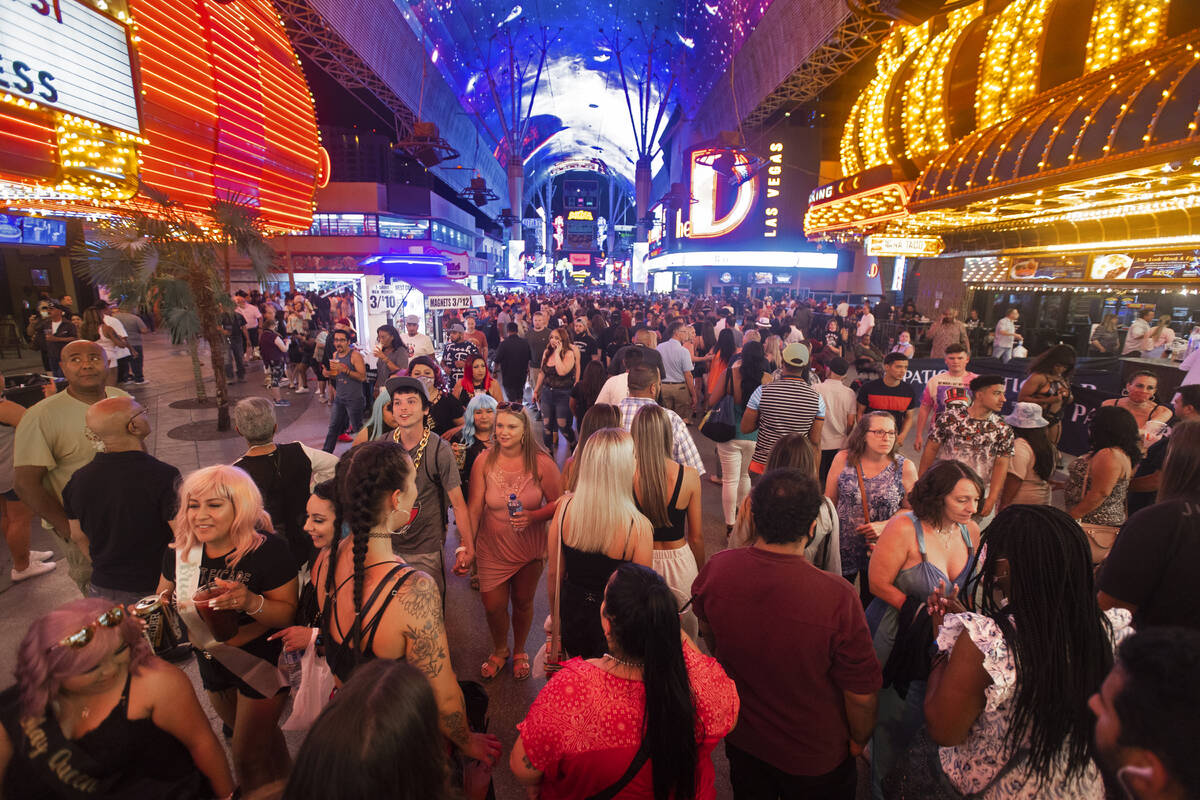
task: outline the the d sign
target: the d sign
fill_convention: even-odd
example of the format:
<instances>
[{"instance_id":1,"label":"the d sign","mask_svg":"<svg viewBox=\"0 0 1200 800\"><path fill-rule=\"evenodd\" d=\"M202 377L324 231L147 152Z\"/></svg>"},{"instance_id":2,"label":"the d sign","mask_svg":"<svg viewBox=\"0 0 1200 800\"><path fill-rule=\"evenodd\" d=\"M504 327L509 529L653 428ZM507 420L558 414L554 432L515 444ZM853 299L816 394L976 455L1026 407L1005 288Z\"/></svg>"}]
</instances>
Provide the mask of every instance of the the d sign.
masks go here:
<instances>
[{"instance_id":1,"label":"the d sign","mask_svg":"<svg viewBox=\"0 0 1200 800\"><path fill-rule=\"evenodd\" d=\"M736 194L728 211L718 218L718 190L724 179L712 166L702 163L697 159L719 152L732 157L734 165L739 166L748 164L749 160L745 153L735 150L718 151L710 150L697 150L692 153L690 166L691 192L695 201L690 207L688 237L693 238L713 238L726 235L737 229L746 219L754 205L758 189L758 177L753 177L736 187Z\"/></svg>"}]
</instances>

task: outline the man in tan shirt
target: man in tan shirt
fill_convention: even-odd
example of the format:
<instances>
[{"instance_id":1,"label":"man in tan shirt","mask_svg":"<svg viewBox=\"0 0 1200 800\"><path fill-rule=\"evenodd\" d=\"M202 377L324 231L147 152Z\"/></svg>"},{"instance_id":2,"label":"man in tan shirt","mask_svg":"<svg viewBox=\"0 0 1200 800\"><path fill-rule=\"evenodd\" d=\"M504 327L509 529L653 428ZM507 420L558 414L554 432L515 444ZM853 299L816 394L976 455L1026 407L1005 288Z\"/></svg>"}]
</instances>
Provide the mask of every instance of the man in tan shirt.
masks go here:
<instances>
[{"instance_id":1,"label":"man in tan shirt","mask_svg":"<svg viewBox=\"0 0 1200 800\"><path fill-rule=\"evenodd\" d=\"M942 309L942 317L940 321L930 326L927 335L931 342L931 358L944 358L947 345L955 343L962 344L967 350L968 357L970 353L970 345L966 325L957 319L958 309L946 307Z\"/></svg>"}]
</instances>

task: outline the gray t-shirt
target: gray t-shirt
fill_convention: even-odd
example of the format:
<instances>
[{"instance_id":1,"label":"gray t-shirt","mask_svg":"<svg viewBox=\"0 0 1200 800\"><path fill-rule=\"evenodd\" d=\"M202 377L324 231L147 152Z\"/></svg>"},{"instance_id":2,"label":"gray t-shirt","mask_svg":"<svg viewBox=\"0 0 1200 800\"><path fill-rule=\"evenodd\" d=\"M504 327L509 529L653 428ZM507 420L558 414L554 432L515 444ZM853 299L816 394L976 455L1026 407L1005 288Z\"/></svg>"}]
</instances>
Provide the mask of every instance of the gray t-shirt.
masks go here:
<instances>
[{"instance_id":1,"label":"gray t-shirt","mask_svg":"<svg viewBox=\"0 0 1200 800\"><path fill-rule=\"evenodd\" d=\"M407 553L427 553L440 551L445 543L447 527L448 492L461 486L461 478L452 449L447 442L431 432L416 475L418 514L404 535L393 537L393 551L400 555ZM394 432L389 430L375 438L391 440ZM408 451L415 464L420 445Z\"/></svg>"}]
</instances>

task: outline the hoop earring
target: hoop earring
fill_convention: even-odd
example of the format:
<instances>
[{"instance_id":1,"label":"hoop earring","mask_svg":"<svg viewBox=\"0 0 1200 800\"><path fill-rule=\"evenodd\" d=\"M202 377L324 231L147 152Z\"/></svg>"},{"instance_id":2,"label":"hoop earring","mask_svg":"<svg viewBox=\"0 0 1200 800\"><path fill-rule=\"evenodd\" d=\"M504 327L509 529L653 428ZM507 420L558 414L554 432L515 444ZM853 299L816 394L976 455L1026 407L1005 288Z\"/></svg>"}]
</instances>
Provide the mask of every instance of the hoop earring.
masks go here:
<instances>
[{"instance_id":1,"label":"hoop earring","mask_svg":"<svg viewBox=\"0 0 1200 800\"><path fill-rule=\"evenodd\" d=\"M1128 387L1124 387L1122 391L1122 396L1124 397L1128 397L1129 393L1129 391Z\"/></svg>"}]
</instances>

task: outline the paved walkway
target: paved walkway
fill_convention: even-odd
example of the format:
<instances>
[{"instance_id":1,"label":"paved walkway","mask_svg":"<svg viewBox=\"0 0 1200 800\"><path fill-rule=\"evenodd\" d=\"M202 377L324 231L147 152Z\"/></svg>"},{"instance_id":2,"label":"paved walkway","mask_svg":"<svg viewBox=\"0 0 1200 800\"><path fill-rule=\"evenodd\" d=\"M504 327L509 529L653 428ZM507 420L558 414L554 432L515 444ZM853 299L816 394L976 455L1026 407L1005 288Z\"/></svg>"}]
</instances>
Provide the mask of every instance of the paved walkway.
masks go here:
<instances>
[{"instance_id":1,"label":"paved walkway","mask_svg":"<svg viewBox=\"0 0 1200 800\"><path fill-rule=\"evenodd\" d=\"M170 436L182 427L210 420L215 431L216 406L197 407L191 361L185 348L172 346L163 332L145 336L145 373L149 385L124 387L146 407L153 432L147 441L149 452L186 473L201 466L235 461L244 451L244 441L232 434L227 438L202 441L186 441ZM10 684L17 646L30 621L79 594L62 563L54 573L12 586L9 576L11 560L5 548L0 548L0 676L0 685ZM452 663L460 680L479 680L479 667L492 649L479 593L471 590L465 579L448 576L446 616ZM515 723L519 722L545 681L534 679L517 683L512 677L510 664L501 675L486 685L490 700L490 730L504 742L503 761L494 774L497 797L503 800L524 798L523 792L507 768L507 758L516 737ZM297 441L320 448L328 425L329 407L319 403L312 393L287 395L293 407L280 410L279 442ZM704 478L703 518L706 542L710 554L724 547L724 532L719 489ZM544 583L535 602L534 627L527 645L532 654L542 644L541 625L549 611ZM234 397L263 394L261 362L248 364L247 382L230 386ZM730 798L727 763L721 747L714 752L718 797ZM61 552L56 539L35 524L33 548ZM5 375L35 367L40 372L40 360L27 358L20 361L0 361ZM697 442L709 471L716 469L715 445L697 434ZM194 660L184 665L203 699ZM451 531L447 547L447 563L451 563L458 537ZM303 736L288 733L289 744L294 754ZM557 456L560 464L566 455L564 443ZM206 384L211 397L214 393L211 376ZM339 443L339 452L348 446Z\"/></svg>"}]
</instances>

